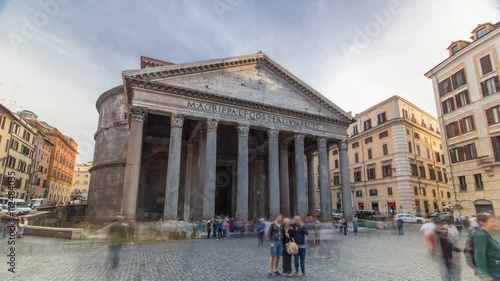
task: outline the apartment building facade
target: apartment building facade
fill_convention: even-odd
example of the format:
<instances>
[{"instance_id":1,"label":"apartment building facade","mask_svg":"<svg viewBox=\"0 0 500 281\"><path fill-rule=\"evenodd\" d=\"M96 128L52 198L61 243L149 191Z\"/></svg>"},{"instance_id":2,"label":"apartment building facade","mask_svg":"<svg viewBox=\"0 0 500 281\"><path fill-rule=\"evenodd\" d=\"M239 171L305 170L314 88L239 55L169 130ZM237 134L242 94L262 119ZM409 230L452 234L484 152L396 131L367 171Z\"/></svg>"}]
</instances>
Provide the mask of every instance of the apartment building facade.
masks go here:
<instances>
[{"instance_id":1,"label":"apartment building facade","mask_svg":"<svg viewBox=\"0 0 500 281\"><path fill-rule=\"evenodd\" d=\"M349 127L348 151L350 172L351 196L352 204L356 210L372 210L390 216L396 213L409 213L421 215L443 210L450 204L451 196L445 175L446 171L438 124L436 119L408 101L398 96L394 96L358 114L353 118L357 121ZM341 210L342 200L339 151L337 147L331 147L329 155L331 173L332 199L333 209Z\"/></svg>"},{"instance_id":2,"label":"apartment building facade","mask_svg":"<svg viewBox=\"0 0 500 281\"><path fill-rule=\"evenodd\" d=\"M90 178L91 176L89 171L92 167L92 162L86 162L82 163L77 163L75 167L75 173L73 190L73 194L75 194L80 195L83 199L87 199L90 185Z\"/></svg>"},{"instance_id":3,"label":"apartment building facade","mask_svg":"<svg viewBox=\"0 0 500 281\"><path fill-rule=\"evenodd\" d=\"M444 142L445 155L448 160L448 175L451 183L455 208L465 215L472 215L478 212L489 212L500 213L500 85L499 81L500 69L499 53L500 49L500 22L495 24L487 23L479 25L472 30L471 41L460 40L452 42L448 47L449 57L427 72L425 76L432 79L434 94L440 126L445 129L441 132Z\"/></svg>"},{"instance_id":4,"label":"apartment building facade","mask_svg":"<svg viewBox=\"0 0 500 281\"><path fill-rule=\"evenodd\" d=\"M52 150L54 146L46 136L40 130L37 136L37 142L36 151L35 155L34 160L36 164L34 172L33 183L34 187L32 196L35 198L47 198L48 196L49 185L48 182L48 174L50 163L50 158Z\"/></svg>"}]
</instances>

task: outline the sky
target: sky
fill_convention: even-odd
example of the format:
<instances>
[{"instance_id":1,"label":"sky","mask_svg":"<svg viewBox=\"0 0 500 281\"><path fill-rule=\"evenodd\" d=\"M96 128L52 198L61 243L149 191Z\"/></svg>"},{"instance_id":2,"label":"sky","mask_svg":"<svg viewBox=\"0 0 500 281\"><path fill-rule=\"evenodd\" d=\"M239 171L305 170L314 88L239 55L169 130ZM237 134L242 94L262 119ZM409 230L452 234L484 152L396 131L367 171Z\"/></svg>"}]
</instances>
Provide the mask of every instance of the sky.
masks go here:
<instances>
[{"instance_id":1,"label":"sky","mask_svg":"<svg viewBox=\"0 0 500 281\"><path fill-rule=\"evenodd\" d=\"M436 114L431 80L423 74L448 57L447 47L453 40L469 40L470 33L478 24L488 22L497 23L500 19L500 0L453 1L443 0L318 0L312 1L270 0L149 0L89 0L83 1L61 0L0 0L0 102L15 112L24 109L33 111L42 119L75 139L79 145L78 161L91 161L93 157L94 136L98 118L95 103L100 94L122 83L121 71L140 68L140 55L178 63L219 58L263 52L348 112L358 113L393 95L399 95L432 114Z\"/></svg>"}]
</instances>

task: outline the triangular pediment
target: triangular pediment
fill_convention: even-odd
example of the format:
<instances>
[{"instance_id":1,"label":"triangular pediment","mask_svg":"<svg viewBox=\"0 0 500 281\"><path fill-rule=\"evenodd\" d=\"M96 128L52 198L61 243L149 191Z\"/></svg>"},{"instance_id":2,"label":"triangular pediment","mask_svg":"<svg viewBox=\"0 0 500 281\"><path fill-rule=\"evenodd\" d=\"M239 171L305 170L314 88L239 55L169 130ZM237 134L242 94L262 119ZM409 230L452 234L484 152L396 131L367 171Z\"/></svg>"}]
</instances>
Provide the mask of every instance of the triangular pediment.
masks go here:
<instances>
[{"instance_id":1,"label":"triangular pediment","mask_svg":"<svg viewBox=\"0 0 500 281\"><path fill-rule=\"evenodd\" d=\"M206 61L149 68L124 72L124 78L129 77L148 81L157 84L161 84L204 92L275 107L285 108L304 113L318 115L342 121L350 121L351 117L323 96L263 54L259 53L255 55L236 57L226 59Z\"/></svg>"}]
</instances>

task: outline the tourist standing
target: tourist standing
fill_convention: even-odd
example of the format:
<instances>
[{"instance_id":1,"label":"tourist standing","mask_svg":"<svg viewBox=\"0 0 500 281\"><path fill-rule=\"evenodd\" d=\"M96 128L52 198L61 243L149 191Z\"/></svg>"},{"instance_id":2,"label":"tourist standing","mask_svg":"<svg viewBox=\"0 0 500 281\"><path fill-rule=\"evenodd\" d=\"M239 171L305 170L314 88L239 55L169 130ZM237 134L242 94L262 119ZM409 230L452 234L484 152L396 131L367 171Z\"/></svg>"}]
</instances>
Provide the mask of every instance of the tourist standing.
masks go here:
<instances>
[{"instance_id":1,"label":"tourist standing","mask_svg":"<svg viewBox=\"0 0 500 281\"><path fill-rule=\"evenodd\" d=\"M359 234L358 233L359 222L357 217L355 215L353 218L353 230L355 235Z\"/></svg>"},{"instance_id":2,"label":"tourist standing","mask_svg":"<svg viewBox=\"0 0 500 281\"><path fill-rule=\"evenodd\" d=\"M469 219L471 231L479 230L480 226L476 217L474 215Z\"/></svg>"},{"instance_id":3,"label":"tourist standing","mask_svg":"<svg viewBox=\"0 0 500 281\"><path fill-rule=\"evenodd\" d=\"M223 225L222 220L219 219L217 223L217 231L218 239L222 239L223 237Z\"/></svg>"},{"instance_id":4,"label":"tourist standing","mask_svg":"<svg viewBox=\"0 0 500 281\"><path fill-rule=\"evenodd\" d=\"M347 235L348 231L348 224L347 220L344 219L343 222L343 229L344 235Z\"/></svg>"},{"instance_id":5,"label":"tourist standing","mask_svg":"<svg viewBox=\"0 0 500 281\"><path fill-rule=\"evenodd\" d=\"M292 273L292 254L289 254L287 250L286 251L286 246L289 242L294 241L295 234L293 228L291 227L290 220L289 218L285 218L283 221L283 249L284 247L283 254L283 275L290 277Z\"/></svg>"},{"instance_id":6,"label":"tourist standing","mask_svg":"<svg viewBox=\"0 0 500 281\"><path fill-rule=\"evenodd\" d=\"M483 281L496 281L500 280L500 245L491 235L497 228L498 221L492 214L486 213L481 214L478 214L477 219L480 225L480 230L476 231L472 234L472 239L474 247L474 259L476 272Z\"/></svg>"},{"instance_id":7,"label":"tourist standing","mask_svg":"<svg viewBox=\"0 0 500 281\"><path fill-rule=\"evenodd\" d=\"M315 235L314 244L316 245L320 245L320 238L321 222L317 218L313 226L314 228L314 237Z\"/></svg>"},{"instance_id":8,"label":"tourist standing","mask_svg":"<svg viewBox=\"0 0 500 281\"><path fill-rule=\"evenodd\" d=\"M271 256L269 264L270 270L268 276L270 278L277 276L281 276L278 270L280 258L283 254L283 234L282 217L280 214L275 217L275 221L271 223L269 229L268 238L270 242Z\"/></svg>"},{"instance_id":9,"label":"tourist standing","mask_svg":"<svg viewBox=\"0 0 500 281\"><path fill-rule=\"evenodd\" d=\"M115 217L113 220L113 224L109 227L108 234L110 240L110 244L109 248L110 250L108 259L111 265L111 268L114 269L118 267L120 259L120 254L122 245L126 240L127 232L124 225L121 221L121 217Z\"/></svg>"},{"instance_id":10,"label":"tourist standing","mask_svg":"<svg viewBox=\"0 0 500 281\"><path fill-rule=\"evenodd\" d=\"M210 237L211 232L212 228L212 224L211 220L207 220L206 225L207 235L207 239L211 238Z\"/></svg>"},{"instance_id":11,"label":"tourist standing","mask_svg":"<svg viewBox=\"0 0 500 281\"><path fill-rule=\"evenodd\" d=\"M204 224L200 221L198 221L197 224L197 234L196 238L199 239L201 239L201 233L203 232L203 228Z\"/></svg>"},{"instance_id":12,"label":"tourist standing","mask_svg":"<svg viewBox=\"0 0 500 281\"><path fill-rule=\"evenodd\" d=\"M212 230L213 234L213 239L217 239L217 230L218 232L217 227L217 221L218 220L214 219L213 228L213 232Z\"/></svg>"},{"instance_id":13,"label":"tourist standing","mask_svg":"<svg viewBox=\"0 0 500 281\"><path fill-rule=\"evenodd\" d=\"M427 218L426 223L425 222L422 226L420 230L424 233L424 237L426 245L427 248L429 253L432 254L434 250L435 242L435 237L434 235L436 230L436 226L435 224L432 220L428 219Z\"/></svg>"},{"instance_id":14,"label":"tourist standing","mask_svg":"<svg viewBox=\"0 0 500 281\"><path fill-rule=\"evenodd\" d=\"M293 276L298 276L299 272L299 262L300 264L300 269L303 277L306 277L305 263L307 246L306 243L306 237L309 233L299 215L294 217L294 222L293 226L295 243L297 243L299 251L294 257L295 271L295 275Z\"/></svg>"},{"instance_id":15,"label":"tourist standing","mask_svg":"<svg viewBox=\"0 0 500 281\"><path fill-rule=\"evenodd\" d=\"M402 218L400 217L398 217L396 221L396 223L398 231L398 235L404 235L403 226L404 222Z\"/></svg>"},{"instance_id":16,"label":"tourist standing","mask_svg":"<svg viewBox=\"0 0 500 281\"><path fill-rule=\"evenodd\" d=\"M255 225L256 233L257 231L258 241L258 246L264 245L263 244L264 240L264 236L266 227L266 224L263 222L265 221L264 218L260 218L259 222Z\"/></svg>"},{"instance_id":17,"label":"tourist standing","mask_svg":"<svg viewBox=\"0 0 500 281\"><path fill-rule=\"evenodd\" d=\"M191 222L187 221L185 226L186 236L187 239L191 239L192 238L193 228L193 224Z\"/></svg>"},{"instance_id":18,"label":"tourist standing","mask_svg":"<svg viewBox=\"0 0 500 281\"><path fill-rule=\"evenodd\" d=\"M18 238L22 238L24 234L24 229L28 224L28 220L25 218L20 216L18 224L18 229L17 236Z\"/></svg>"},{"instance_id":19,"label":"tourist standing","mask_svg":"<svg viewBox=\"0 0 500 281\"><path fill-rule=\"evenodd\" d=\"M314 244L315 232L314 225L312 220L312 216L311 218L307 217L306 221L305 226L309 233L307 236L307 241L308 245L313 246Z\"/></svg>"}]
</instances>

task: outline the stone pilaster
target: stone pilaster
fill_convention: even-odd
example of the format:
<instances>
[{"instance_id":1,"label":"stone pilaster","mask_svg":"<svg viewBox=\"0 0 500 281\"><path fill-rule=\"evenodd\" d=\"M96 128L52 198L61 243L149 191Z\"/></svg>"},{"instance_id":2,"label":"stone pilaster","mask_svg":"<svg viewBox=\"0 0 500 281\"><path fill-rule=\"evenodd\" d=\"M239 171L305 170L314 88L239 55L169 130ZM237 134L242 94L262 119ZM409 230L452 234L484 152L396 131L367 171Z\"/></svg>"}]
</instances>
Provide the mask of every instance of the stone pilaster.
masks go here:
<instances>
[{"instance_id":1,"label":"stone pilaster","mask_svg":"<svg viewBox=\"0 0 500 281\"><path fill-rule=\"evenodd\" d=\"M321 210L321 215L322 221L327 222L332 221L332 211L331 194L329 174L328 159L328 150L326 146L327 142L326 138L318 138L317 142L318 148L319 177L319 182Z\"/></svg>"}]
</instances>

